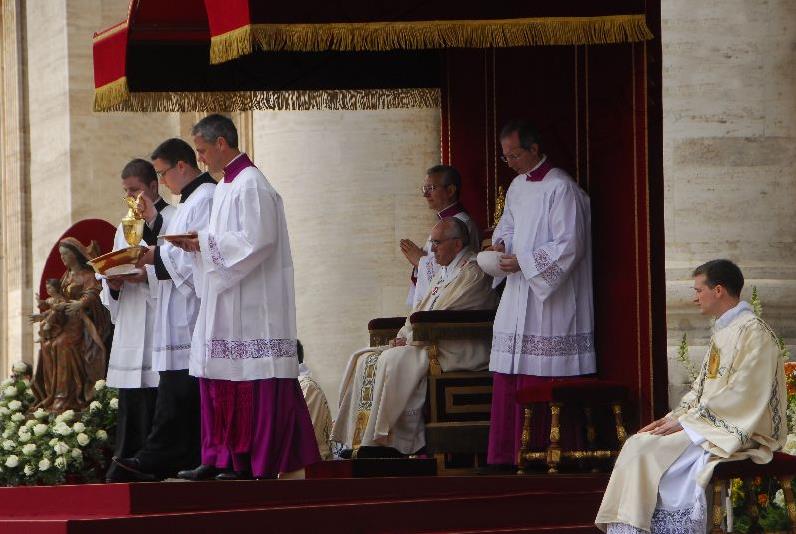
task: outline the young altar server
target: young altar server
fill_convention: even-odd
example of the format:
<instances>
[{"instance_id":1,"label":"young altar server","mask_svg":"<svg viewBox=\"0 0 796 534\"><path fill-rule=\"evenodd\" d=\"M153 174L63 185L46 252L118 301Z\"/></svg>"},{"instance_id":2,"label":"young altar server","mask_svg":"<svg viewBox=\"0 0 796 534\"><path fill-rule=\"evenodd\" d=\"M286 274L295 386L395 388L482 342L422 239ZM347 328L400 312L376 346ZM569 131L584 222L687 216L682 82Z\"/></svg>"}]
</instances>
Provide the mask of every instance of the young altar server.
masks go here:
<instances>
[{"instance_id":1,"label":"young altar server","mask_svg":"<svg viewBox=\"0 0 796 534\"><path fill-rule=\"evenodd\" d=\"M290 477L303 477L304 467L320 460L311 420L298 381L293 267L282 199L245 153L239 152L237 131L231 120L221 115L210 115L197 123L191 130L199 158L211 172L223 172L223 180L216 186L209 226L195 237L179 242L187 251L199 251L194 276L201 303L191 345L190 373L200 379L202 439L201 466L180 473L180 477L193 480L214 477L223 479Z\"/></svg>"},{"instance_id":2,"label":"young altar server","mask_svg":"<svg viewBox=\"0 0 796 534\"><path fill-rule=\"evenodd\" d=\"M195 289L193 274L193 253L187 252L166 242L150 249L138 264L145 266L152 295L156 298L156 316L154 326L153 368L160 374L157 399L151 431L141 449L133 457L114 457L113 461L126 470L137 480L144 481L161 479L175 475L178 471L195 466L200 456L200 429L198 380L188 373L191 339L199 308L199 299ZM197 167L196 155L192 147L180 139L173 138L165 141L155 149L151 156L155 170L163 185L180 198L175 214L164 230L165 236L205 230L208 224L216 182L208 173L202 173ZM154 208L150 203L146 203L144 215L150 214Z\"/></svg>"},{"instance_id":3,"label":"young altar server","mask_svg":"<svg viewBox=\"0 0 796 534\"><path fill-rule=\"evenodd\" d=\"M146 282L146 274L141 274L103 281L102 301L109 310L111 319L115 326L107 374L107 385L119 389L119 404L114 454L118 456L129 456L138 451L143 444L150 430L157 396L158 374L152 367L152 352L155 310L155 304ZM145 225L142 245L155 245L159 234L173 215L175 209L159 197L157 176L151 163L142 159L134 159L125 166L121 174L122 189L127 196L142 196L154 209ZM107 482L123 482L131 479L128 473L112 463L106 475ZM120 223L115 234L113 251L129 247Z\"/></svg>"},{"instance_id":4,"label":"young altar server","mask_svg":"<svg viewBox=\"0 0 796 534\"><path fill-rule=\"evenodd\" d=\"M522 429L521 406L514 401L517 390L555 377L589 374L596 371L593 330L592 279L590 209L588 196L564 170L554 167L541 150L538 132L529 122L516 120L505 125L500 135L504 161L517 173L507 192L505 210L493 234L493 249L504 252L500 266L507 276L495 278L495 286L505 278L506 282L494 323L490 367L494 375L488 463L501 465L516 464Z\"/></svg>"}]
</instances>

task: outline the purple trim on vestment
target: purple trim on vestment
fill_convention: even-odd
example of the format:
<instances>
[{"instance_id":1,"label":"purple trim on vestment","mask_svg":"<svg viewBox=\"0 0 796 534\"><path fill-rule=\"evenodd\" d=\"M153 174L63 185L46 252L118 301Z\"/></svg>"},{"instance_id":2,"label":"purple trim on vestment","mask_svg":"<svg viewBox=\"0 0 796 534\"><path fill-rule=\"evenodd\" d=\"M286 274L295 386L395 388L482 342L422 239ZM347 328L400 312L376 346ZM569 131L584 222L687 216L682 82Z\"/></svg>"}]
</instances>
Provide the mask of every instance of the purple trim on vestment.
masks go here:
<instances>
[{"instance_id":1,"label":"purple trim on vestment","mask_svg":"<svg viewBox=\"0 0 796 534\"><path fill-rule=\"evenodd\" d=\"M441 220L445 218L454 216L457 214L465 211L462 205L458 201L450 206L437 213L439 219Z\"/></svg>"},{"instance_id":2,"label":"purple trim on vestment","mask_svg":"<svg viewBox=\"0 0 796 534\"><path fill-rule=\"evenodd\" d=\"M538 167L526 175L526 181L530 181L535 182L542 181L547 174L553 167L553 166L548 159Z\"/></svg>"},{"instance_id":3,"label":"purple trim on vestment","mask_svg":"<svg viewBox=\"0 0 796 534\"><path fill-rule=\"evenodd\" d=\"M239 157L237 157L232 161L223 169L224 181L226 183L232 182L239 173L243 170L254 165L246 153L241 153Z\"/></svg>"}]
</instances>

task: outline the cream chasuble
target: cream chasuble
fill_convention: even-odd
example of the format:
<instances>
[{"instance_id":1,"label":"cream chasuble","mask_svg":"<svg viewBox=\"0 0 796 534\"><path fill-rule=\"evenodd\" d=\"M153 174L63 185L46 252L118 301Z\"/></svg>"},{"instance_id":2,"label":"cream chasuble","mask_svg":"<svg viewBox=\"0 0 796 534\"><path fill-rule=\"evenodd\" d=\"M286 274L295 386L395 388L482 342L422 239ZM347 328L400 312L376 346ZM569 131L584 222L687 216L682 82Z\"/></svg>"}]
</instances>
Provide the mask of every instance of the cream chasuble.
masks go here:
<instances>
[{"instance_id":1,"label":"cream chasuble","mask_svg":"<svg viewBox=\"0 0 796 534\"><path fill-rule=\"evenodd\" d=\"M101 301L109 310L111 319L115 326L107 374L108 386L118 388L139 388L158 387L159 376L152 364L153 352L154 321L157 310L155 299L147 283L123 283L117 298L113 297L107 281L102 279ZM125 239L121 224L115 234L113 251L129 247ZM159 212L163 219L161 230L167 226L175 211L173 206L168 205ZM141 245L146 247L147 243L142 240Z\"/></svg>"},{"instance_id":2,"label":"cream chasuble","mask_svg":"<svg viewBox=\"0 0 796 534\"><path fill-rule=\"evenodd\" d=\"M508 275L494 324L490 370L501 373L541 376L566 376L587 374L596 372L593 330L591 231L589 198L566 173L543 160L531 173L530 179L525 175L516 176L508 188L504 212L493 234L493 244L504 242L506 253L517 255L521 270ZM493 282L496 287L505 277L497 277Z\"/></svg>"},{"instance_id":3,"label":"cream chasuble","mask_svg":"<svg viewBox=\"0 0 796 534\"><path fill-rule=\"evenodd\" d=\"M298 378L293 266L282 199L260 171L252 165L239 172L232 181L221 181L216 185L208 229L198 233L201 251L194 276L201 303L192 340L189 371L192 376L211 379L245 381L273 378Z\"/></svg>"},{"instance_id":4,"label":"cream chasuble","mask_svg":"<svg viewBox=\"0 0 796 534\"><path fill-rule=\"evenodd\" d=\"M705 532L705 517L698 501L709 481L717 462L750 459L757 463L768 463L772 458L772 453L784 444L787 434L785 413L786 399L783 363L775 334L766 323L756 317L747 303L742 302L718 320L698 377L677 408L667 416L678 418L685 430L666 436L654 436L647 433L634 435L625 444L615 466L595 522L599 528L615 533L658 532ZM683 487L680 507L673 507L665 501L676 501L672 478ZM691 502L685 502L690 494Z\"/></svg>"},{"instance_id":5,"label":"cream chasuble","mask_svg":"<svg viewBox=\"0 0 796 534\"><path fill-rule=\"evenodd\" d=\"M150 289L157 298L158 302L154 331L153 366L156 371L188 370L192 336L200 304L193 278L194 264L194 253L187 252L169 243L163 243L158 248L158 263L166 272L164 277L158 277L156 265L147 265L147 272ZM164 234L182 234L207 230L215 187L215 183L202 183L183 195L169 224L164 226ZM213 180L207 175L200 175L196 180Z\"/></svg>"},{"instance_id":6,"label":"cream chasuble","mask_svg":"<svg viewBox=\"0 0 796 534\"><path fill-rule=\"evenodd\" d=\"M430 235L422 249L425 255L421 257L415 270L416 280L414 284L410 284L409 293L407 299L407 305L414 310L428 290L431 281L437 273L440 267L431 251ZM477 254L481 249L481 242L479 229L475 222L458 202L437 213L438 219L441 220L447 217L455 217L466 224L469 236L469 243L467 248Z\"/></svg>"},{"instance_id":7,"label":"cream chasuble","mask_svg":"<svg viewBox=\"0 0 796 534\"><path fill-rule=\"evenodd\" d=\"M348 363L340 388L340 410L332 432L332 440L349 447L368 446L390 446L405 454L413 453L425 445L424 421L422 412L426 397L427 377L429 363L426 349L422 344L413 342L412 328L409 317L397 336L406 339L406 346L369 348L354 353ZM473 252L466 248L446 267L440 267L426 294L413 311L495 309L495 295L491 288L491 279L478 267ZM488 364L489 343L475 340L450 340L438 342L438 357L442 371L483 370Z\"/></svg>"}]
</instances>

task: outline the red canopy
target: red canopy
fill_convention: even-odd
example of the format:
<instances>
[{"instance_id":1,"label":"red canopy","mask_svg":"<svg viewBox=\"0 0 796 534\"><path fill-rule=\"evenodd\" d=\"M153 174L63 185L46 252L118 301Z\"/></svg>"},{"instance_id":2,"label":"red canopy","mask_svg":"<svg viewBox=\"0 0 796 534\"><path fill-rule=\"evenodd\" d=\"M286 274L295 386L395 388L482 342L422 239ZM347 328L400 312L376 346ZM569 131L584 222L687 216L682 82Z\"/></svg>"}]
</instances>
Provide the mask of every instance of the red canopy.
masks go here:
<instances>
[{"instance_id":1,"label":"red canopy","mask_svg":"<svg viewBox=\"0 0 796 534\"><path fill-rule=\"evenodd\" d=\"M295 91L325 92L327 105L339 109L368 105L366 99L334 94L334 90L380 90L380 96L371 99L371 107L426 107L438 105L438 78L428 73L439 69L439 50L458 48L478 48L639 42L653 37L646 24L644 0L617 0L610 3L568 0L545 4L523 0L507 0L498 4L463 3L458 0L410 0L398 3L360 0L279 4L263 0L131 0L127 20L96 34L94 38L95 110L180 111L194 110L301 109ZM350 86L322 87L314 75L319 63L340 74ZM292 99L275 93L281 90L293 90ZM256 62L244 58L260 52ZM387 73L403 73L390 81ZM371 54L351 56L350 52L367 52ZM219 66L237 59L235 65Z\"/></svg>"}]
</instances>

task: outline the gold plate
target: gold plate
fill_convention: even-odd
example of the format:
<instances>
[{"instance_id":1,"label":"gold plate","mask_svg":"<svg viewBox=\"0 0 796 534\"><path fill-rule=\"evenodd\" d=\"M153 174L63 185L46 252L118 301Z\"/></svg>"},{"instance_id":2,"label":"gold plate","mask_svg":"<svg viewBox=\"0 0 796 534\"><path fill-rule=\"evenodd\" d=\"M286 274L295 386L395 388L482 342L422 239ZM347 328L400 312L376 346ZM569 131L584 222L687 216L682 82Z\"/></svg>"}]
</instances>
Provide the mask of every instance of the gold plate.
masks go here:
<instances>
[{"instance_id":1,"label":"gold plate","mask_svg":"<svg viewBox=\"0 0 796 534\"><path fill-rule=\"evenodd\" d=\"M183 234L178 234L162 235L157 238L162 239L171 242L177 240L196 238L198 234L190 233Z\"/></svg>"},{"instance_id":2,"label":"gold plate","mask_svg":"<svg viewBox=\"0 0 796 534\"><path fill-rule=\"evenodd\" d=\"M135 264L147 249L144 247L138 246L134 246L104 254L88 261L88 263L98 274L105 274L105 271L113 267L128 264Z\"/></svg>"}]
</instances>

